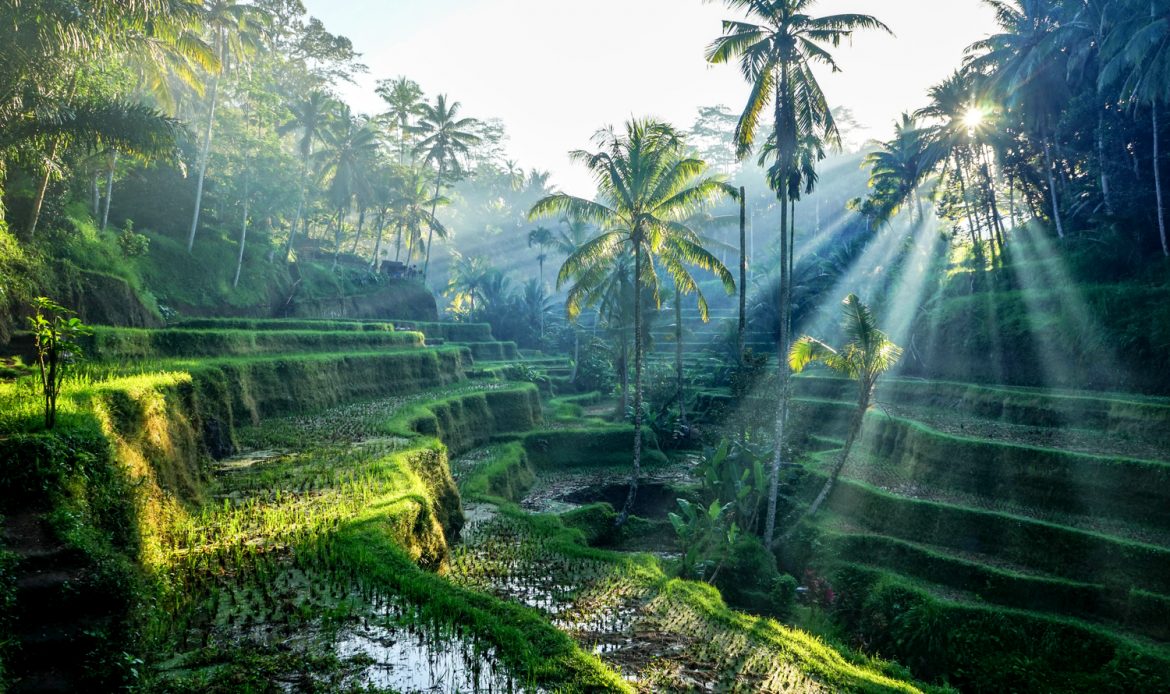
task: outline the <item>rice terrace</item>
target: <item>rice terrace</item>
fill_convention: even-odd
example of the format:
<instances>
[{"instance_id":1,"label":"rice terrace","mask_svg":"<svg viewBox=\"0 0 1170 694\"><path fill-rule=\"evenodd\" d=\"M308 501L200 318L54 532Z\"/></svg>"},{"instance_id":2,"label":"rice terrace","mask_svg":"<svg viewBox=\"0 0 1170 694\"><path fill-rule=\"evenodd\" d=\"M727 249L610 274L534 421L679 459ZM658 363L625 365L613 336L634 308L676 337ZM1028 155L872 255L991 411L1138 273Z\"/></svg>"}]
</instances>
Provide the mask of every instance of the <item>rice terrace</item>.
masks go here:
<instances>
[{"instance_id":1,"label":"rice terrace","mask_svg":"<svg viewBox=\"0 0 1170 694\"><path fill-rule=\"evenodd\" d=\"M1163 0L439 0L0 0L0 692L532 694L622 692L1170 693L1170 2Z\"/></svg>"}]
</instances>

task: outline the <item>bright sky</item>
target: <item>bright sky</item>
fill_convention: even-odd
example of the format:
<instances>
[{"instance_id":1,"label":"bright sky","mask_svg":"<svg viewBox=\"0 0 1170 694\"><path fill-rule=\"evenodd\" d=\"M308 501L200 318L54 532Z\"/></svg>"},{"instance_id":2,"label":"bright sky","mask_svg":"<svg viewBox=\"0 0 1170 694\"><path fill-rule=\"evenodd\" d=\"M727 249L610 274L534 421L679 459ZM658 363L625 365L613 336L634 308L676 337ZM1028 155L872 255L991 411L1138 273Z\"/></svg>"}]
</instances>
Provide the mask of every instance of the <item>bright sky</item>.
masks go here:
<instances>
[{"instance_id":1,"label":"bright sky","mask_svg":"<svg viewBox=\"0 0 1170 694\"><path fill-rule=\"evenodd\" d=\"M571 194L591 195L591 180L565 156L570 149L589 148L591 135L601 126L620 123L632 115L654 116L688 128L701 105L725 104L738 111L747 97L747 86L734 66L708 66L703 49L720 33L720 20L735 16L720 3L697 0L387 0L304 0L310 14L322 20L330 31L349 37L371 70L341 94L358 111L373 113L384 109L373 88L376 80L404 75L420 83L429 97L442 92L463 103L465 116L502 118L510 136L506 151L523 167L552 170L554 183ZM870 136L886 137L900 112L922 106L926 89L959 66L964 47L994 31L993 13L978 0L820 0L812 13L867 12L888 24L897 37L867 32L833 52L844 72L822 75L822 84L832 105L849 107Z\"/></svg>"}]
</instances>

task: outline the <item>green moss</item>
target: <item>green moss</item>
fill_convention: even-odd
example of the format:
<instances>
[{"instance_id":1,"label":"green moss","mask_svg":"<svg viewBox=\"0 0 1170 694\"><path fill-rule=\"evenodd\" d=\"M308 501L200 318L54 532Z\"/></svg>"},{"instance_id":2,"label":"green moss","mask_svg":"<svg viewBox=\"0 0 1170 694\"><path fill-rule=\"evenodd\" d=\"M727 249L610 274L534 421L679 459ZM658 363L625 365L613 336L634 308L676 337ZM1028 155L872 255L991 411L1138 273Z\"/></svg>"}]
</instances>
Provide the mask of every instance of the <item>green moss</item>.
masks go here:
<instances>
[{"instance_id":1,"label":"green moss","mask_svg":"<svg viewBox=\"0 0 1170 694\"><path fill-rule=\"evenodd\" d=\"M396 322L402 329L422 332L429 339L441 339L448 342L469 343L486 343L494 341L489 323L461 323L405 320Z\"/></svg>"},{"instance_id":2,"label":"green moss","mask_svg":"<svg viewBox=\"0 0 1170 694\"><path fill-rule=\"evenodd\" d=\"M823 556L849 557L858 563L891 570L906 576L972 593L992 603L1034 611L1069 615L1115 623L1132 632L1160 639L1170 637L1170 598L1137 590L1110 590L1104 585L1066 580L1054 577L1024 574L945 554L907 541L875 535L846 534L824 531L820 539L827 544Z\"/></svg>"},{"instance_id":3,"label":"green moss","mask_svg":"<svg viewBox=\"0 0 1170 694\"><path fill-rule=\"evenodd\" d=\"M830 498L828 508L873 532L907 540L996 556L1025 567L1062 576L1075 581L1097 582L1124 589L1135 587L1170 596L1170 573L1164 568L1170 564L1170 550L1004 513L984 511L936 502L915 500L892 495L865 484L841 479Z\"/></svg>"},{"instance_id":4,"label":"green moss","mask_svg":"<svg viewBox=\"0 0 1170 694\"><path fill-rule=\"evenodd\" d=\"M945 679L965 691L1028 691L1105 692L1162 691L1170 686L1170 660L1160 652L1087 625L1015 610L962 604L937 597L893 575L864 567L846 566L837 571L833 582L838 600L834 612L851 634L870 643L873 648L909 664L919 677Z\"/></svg>"},{"instance_id":5,"label":"green moss","mask_svg":"<svg viewBox=\"0 0 1170 694\"><path fill-rule=\"evenodd\" d=\"M891 461L894 470L922 485L939 489L952 489L991 499L1074 514L1120 518L1160 527L1170 527L1170 507L1166 495L1170 485L1170 464L1117 457L1110 457L948 435L917 422L881 413L869 413L860 443L882 461Z\"/></svg>"},{"instance_id":6,"label":"green moss","mask_svg":"<svg viewBox=\"0 0 1170 694\"><path fill-rule=\"evenodd\" d=\"M560 514L561 520L566 527L581 532L585 542L591 546L611 546L619 539L619 531L614 527L617 515L613 507L609 504L602 502L583 506Z\"/></svg>"},{"instance_id":7,"label":"green moss","mask_svg":"<svg viewBox=\"0 0 1170 694\"><path fill-rule=\"evenodd\" d=\"M192 318L181 320L173 325L177 328L209 330L231 330L264 331L282 330L297 331L325 331L329 332L346 331L394 331L393 323L382 321L335 320L313 319L258 319L236 318Z\"/></svg>"},{"instance_id":8,"label":"green moss","mask_svg":"<svg viewBox=\"0 0 1170 694\"><path fill-rule=\"evenodd\" d=\"M519 502L535 482L535 472L522 445L518 442L508 442L492 447L490 455L490 462L478 470L460 486L464 498L484 501L507 502Z\"/></svg>"},{"instance_id":9,"label":"green moss","mask_svg":"<svg viewBox=\"0 0 1170 694\"><path fill-rule=\"evenodd\" d=\"M531 433L524 438L524 446L536 469L553 469L563 467L626 467L630 466L633 441L633 426L598 426L584 429L561 429ZM643 434L643 464L649 466L666 464L667 460L662 452L653 448L655 439L652 433L647 430Z\"/></svg>"},{"instance_id":10,"label":"green moss","mask_svg":"<svg viewBox=\"0 0 1170 694\"><path fill-rule=\"evenodd\" d=\"M310 352L375 351L424 346L422 334L407 332L306 331L300 330L273 331L172 329L160 330L96 327L93 335L85 339L82 345L87 357L99 360L151 360L190 357L217 357L271 354L293 354Z\"/></svg>"}]
</instances>

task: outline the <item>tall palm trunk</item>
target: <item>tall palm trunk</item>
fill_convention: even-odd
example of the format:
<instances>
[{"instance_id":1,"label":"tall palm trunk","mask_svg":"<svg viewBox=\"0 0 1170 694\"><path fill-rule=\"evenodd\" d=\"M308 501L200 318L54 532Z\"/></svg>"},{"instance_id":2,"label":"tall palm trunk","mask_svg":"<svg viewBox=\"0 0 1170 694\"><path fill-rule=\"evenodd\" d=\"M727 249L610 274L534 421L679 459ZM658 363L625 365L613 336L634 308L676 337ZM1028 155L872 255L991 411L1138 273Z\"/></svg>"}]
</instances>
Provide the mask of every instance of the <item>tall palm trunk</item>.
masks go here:
<instances>
[{"instance_id":1,"label":"tall palm trunk","mask_svg":"<svg viewBox=\"0 0 1170 694\"><path fill-rule=\"evenodd\" d=\"M370 266L375 272L380 271L381 259L381 248L383 239L385 223L386 210L382 208L379 212L377 224L376 240L373 255L372 261Z\"/></svg>"},{"instance_id":2,"label":"tall palm trunk","mask_svg":"<svg viewBox=\"0 0 1170 694\"><path fill-rule=\"evenodd\" d=\"M241 273L244 256L249 217L249 206L250 202L249 189L249 178L245 174L244 199L243 214L241 228L238 257L233 282L233 288L237 288Z\"/></svg>"},{"instance_id":3,"label":"tall palm trunk","mask_svg":"<svg viewBox=\"0 0 1170 694\"><path fill-rule=\"evenodd\" d=\"M290 229L289 237L284 252L284 262L287 264L291 254L297 229L301 222L306 201L308 177L309 165L309 160L312 155L312 142L310 141L307 151L302 163L302 173L300 189L296 211L294 217L294 221Z\"/></svg>"},{"instance_id":4,"label":"tall palm trunk","mask_svg":"<svg viewBox=\"0 0 1170 694\"><path fill-rule=\"evenodd\" d=\"M620 412L623 419L628 408L629 374L629 348L628 341L623 336L619 358L618 371L620 395Z\"/></svg>"},{"instance_id":5,"label":"tall palm trunk","mask_svg":"<svg viewBox=\"0 0 1170 694\"><path fill-rule=\"evenodd\" d=\"M737 354L741 367L744 359L746 330L746 275L747 269L746 246L746 197L745 188L741 186L739 190L740 200L739 233L740 256L739 269L739 307L737 337Z\"/></svg>"},{"instance_id":6,"label":"tall palm trunk","mask_svg":"<svg viewBox=\"0 0 1170 694\"><path fill-rule=\"evenodd\" d=\"M992 175L991 160L985 147L980 147L979 151L982 174L989 207L991 220L990 237L989 241L994 255L997 247L1002 252L1004 233L1002 218L998 206L998 199L995 189L995 181Z\"/></svg>"},{"instance_id":7,"label":"tall palm trunk","mask_svg":"<svg viewBox=\"0 0 1170 694\"><path fill-rule=\"evenodd\" d=\"M643 349L641 303L641 272L642 261L640 231L635 231L634 251L635 261L633 285L634 289L634 434L632 468L628 493L622 509L615 523L617 527L623 526L631 513L635 502L641 470L643 413L642 408L642 353Z\"/></svg>"},{"instance_id":8,"label":"tall palm trunk","mask_svg":"<svg viewBox=\"0 0 1170 694\"><path fill-rule=\"evenodd\" d=\"M431 217L432 221L437 210L438 199L441 191L442 178L445 172L445 165L441 157L436 180L435 197L432 203ZM426 245L424 265L422 276L423 282L427 279L429 267L429 260L431 252L431 245L433 240L434 224L428 224L428 237Z\"/></svg>"},{"instance_id":9,"label":"tall palm trunk","mask_svg":"<svg viewBox=\"0 0 1170 694\"><path fill-rule=\"evenodd\" d=\"M46 158L45 170L38 186L26 232L26 239L31 240L35 234L52 174L52 161L56 157L62 141L61 136L57 136L52 139ZM65 105L71 104L76 91L78 79L78 71L75 70L70 80L65 99Z\"/></svg>"},{"instance_id":10,"label":"tall palm trunk","mask_svg":"<svg viewBox=\"0 0 1170 694\"><path fill-rule=\"evenodd\" d=\"M106 190L100 229L104 232L108 225L109 215L115 171L118 160L118 152L115 150L110 154L106 179Z\"/></svg>"},{"instance_id":11,"label":"tall palm trunk","mask_svg":"<svg viewBox=\"0 0 1170 694\"><path fill-rule=\"evenodd\" d=\"M200 156L195 203L192 221L188 236L187 249L189 253L193 250L193 245L199 222L206 172L209 160L209 154L213 132L218 95L218 87L220 79L221 71L217 71L211 83L208 117ZM222 67L224 56L224 38L221 31L218 37L218 58Z\"/></svg>"},{"instance_id":12,"label":"tall palm trunk","mask_svg":"<svg viewBox=\"0 0 1170 694\"><path fill-rule=\"evenodd\" d=\"M682 295L677 285L674 310L675 316L676 368L676 378L677 400L680 421L683 425L687 424L685 405L683 362L683 336L681 306Z\"/></svg>"},{"instance_id":13,"label":"tall palm trunk","mask_svg":"<svg viewBox=\"0 0 1170 694\"><path fill-rule=\"evenodd\" d=\"M789 403L790 375L787 360L789 334L790 272L788 182L791 172L792 163L787 140L782 131L787 125L788 110L783 101L784 96L788 94L788 65L781 67L781 82L775 97L775 130L778 156L781 168L780 201L781 205L780 258L779 334L777 347L778 361L779 398L774 430L774 448L770 472L767 516L765 526L764 541L765 547L771 548L774 540L779 490L779 480L784 458L784 446Z\"/></svg>"},{"instance_id":14,"label":"tall palm trunk","mask_svg":"<svg viewBox=\"0 0 1170 694\"><path fill-rule=\"evenodd\" d=\"M1053 163L1051 155L1051 146L1047 137L1042 137L1045 161L1046 175L1050 195L1050 199L1053 215L1053 220L1058 234L1058 238L1063 239L1065 235L1055 180L1053 174Z\"/></svg>"},{"instance_id":15,"label":"tall palm trunk","mask_svg":"<svg viewBox=\"0 0 1170 694\"><path fill-rule=\"evenodd\" d=\"M859 399L858 407L851 420L850 426L844 446L833 468L830 476L815 499L806 512L807 517L814 515L828 498L847 462L850 454L863 426L865 414L868 409L873 388L865 384L862 388Z\"/></svg>"},{"instance_id":16,"label":"tall palm trunk","mask_svg":"<svg viewBox=\"0 0 1170 694\"><path fill-rule=\"evenodd\" d=\"M1153 133L1153 164L1157 211L1160 239L1164 256L1170 257L1170 245L1168 245L1162 187L1161 183L1159 115L1157 101L1151 102Z\"/></svg>"},{"instance_id":17,"label":"tall palm trunk","mask_svg":"<svg viewBox=\"0 0 1170 694\"><path fill-rule=\"evenodd\" d=\"M1098 160L1100 186L1107 215L1114 216L1114 211L1107 168L1107 160L1105 139L1106 135L1106 108L1102 107L1098 113L1098 123L1096 137L1096 145Z\"/></svg>"},{"instance_id":18,"label":"tall palm trunk","mask_svg":"<svg viewBox=\"0 0 1170 694\"><path fill-rule=\"evenodd\" d=\"M573 328L574 338L574 352L572 369L569 383L576 384L579 366L580 356L580 336L578 327L574 324Z\"/></svg>"},{"instance_id":19,"label":"tall palm trunk","mask_svg":"<svg viewBox=\"0 0 1170 694\"><path fill-rule=\"evenodd\" d=\"M362 205L359 209L359 216L357 228L355 234L355 238L351 248L351 254L356 254L363 230L366 212L366 208Z\"/></svg>"},{"instance_id":20,"label":"tall palm trunk","mask_svg":"<svg viewBox=\"0 0 1170 694\"><path fill-rule=\"evenodd\" d=\"M331 270L336 270L338 265L340 252L342 243L342 235L345 206L339 206L334 233L335 239L335 251Z\"/></svg>"},{"instance_id":21,"label":"tall palm trunk","mask_svg":"<svg viewBox=\"0 0 1170 694\"><path fill-rule=\"evenodd\" d=\"M397 235L395 255L395 262L400 262L400 256L402 245L404 223L400 220L397 225Z\"/></svg>"}]
</instances>

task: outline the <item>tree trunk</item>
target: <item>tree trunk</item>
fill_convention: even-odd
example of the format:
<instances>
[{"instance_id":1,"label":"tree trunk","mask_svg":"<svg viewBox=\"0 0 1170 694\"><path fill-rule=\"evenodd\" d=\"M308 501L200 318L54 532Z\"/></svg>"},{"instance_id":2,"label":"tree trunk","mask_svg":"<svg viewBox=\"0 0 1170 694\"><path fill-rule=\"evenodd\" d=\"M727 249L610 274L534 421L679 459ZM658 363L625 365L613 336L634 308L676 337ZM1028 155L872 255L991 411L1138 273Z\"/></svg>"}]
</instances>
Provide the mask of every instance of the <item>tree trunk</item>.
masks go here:
<instances>
[{"instance_id":1,"label":"tree trunk","mask_svg":"<svg viewBox=\"0 0 1170 694\"><path fill-rule=\"evenodd\" d=\"M249 197L249 180L245 177L244 201L238 257L233 282L233 288L237 288L241 274L243 261L245 252L249 213L250 198Z\"/></svg>"},{"instance_id":2,"label":"tree trunk","mask_svg":"<svg viewBox=\"0 0 1170 694\"><path fill-rule=\"evenodd\" d=\"M384 232L386 209L380 210L377 225L377 232L375 245L371 265L371 269L376 272L380 272L381 258L381 248Z\"/></svg>"},{"instance_id":3,"label":"tree trunk","mask_svg":"<svg viewBox=\"0 0 1170 694\"><path fill-rule=\"evenodd\" d=\"M112 196L112 189L114 181L115 171L118 159L118 154L115 150L110 156L107 172L106 183L106 191L100 227L101 231L105 231L108 225L109 214Z\"/></svg>"},{"instance_id":4,"label":"tree trunk","mask_svg":"<svg viewBox=\"0 0 1170 694\"><path fill-rule=\"evenodd\" d=\"M828 498L848 460L849 455L863 425L865 413L868 409L870 395L867 389L859 400L857 412L854 414L844 447L835 465L829 478L812 504L804 515L809 516L814 515Z\"/></svg>"},{"instance_id":5,"label":"tree trunk","mask_svg":"<svg viewBox=\"0 0 1170 694\"><path fill-rule=\"evenodd\" d=\"M685 405L683 361L683 335L681 305L681 292L676 285L675 310L676 368L676 377L677 399L680 421L683 425L687 424Z\"/></svg>"},{"instance_id":6,"label":"tree trunk","mask_svg":"<svg viewBox=\"0 0 1170 694\"><path fill-rule=\"evenodd\" d=\"M642 425L643 421L642 404L642 355L641 278L640 274L642 263L640 239L635 235L634 250L635 257L634 280L634 431L632 469L628 494L621 511L615 522L616 527L622 527L631 513L635 502L640 475L642 448Z\"/></svg>"},{"instance_id":7,"label":"tree trunk","mask_svg":"<svg viewBox=\"0 0 1170 694\"><path fill-rule=\"evenodd\" d=\"M1056 186L1053 174L1053 164L1051 154L1051 149L1048 137L1043 137L1043 147L1045 160L1047 181L1049 188L1054 223L1058 234L1058 238L1063 239L1065 235Z\"/></svg>"},{"instance_id":8,"label":"tree trunk","mask_svg":"<svg viewBox=\"0 0 1170 694\"><path fill-rule=\"evenodd\" d=\"M403 228L403 224L400 220L397 226L397 235L395 255L395 262L400 262L400 253L402 248Z\"/></svg>"},{"instance_id":9,"label":"tree trunk","mask_svg":"<svg viewBox=\"0 0 1170 694\"><path fill-rule=\"evenodd\" d=\"M335 251L331 270L335 271L338 265L342 241L342 234L343 222L345 207L339 207L337 217L334 233L335 237Z\"/></svg>"},{"instance_id":10,"label":"tree trunk","mask_svg":"<svg viewBox=\"0 0 1170 694\"><path fill-rule=\"evenodd\" d=\"M35 234L51 177L52 167L51 161L55 158L61 142L61 136L53 137L46 159L45 171L39 184L26 232L26 240L31 240ZM67 105L71 103L76 90L79 72L75 70L71 78L65 101Z\"/></svg>"},{"instance_id":11,"label":"tree trunk","mask_svg":"<svg viewBox=\"0 0 1170 694\"><path fill-rule=\"evenodd\" d=\"M195 203L192 222L189 233L187 245L188 253L192 251L193 245L199 222L206 171L208 164L217 102L220 74L218 71L212 81L208 116L203 143L200 156ZM218 52L221 66L224 58L223 40L221 35L219 42L220 46Z\"/></svg>"},{"instance_id":12,"label":"tree trunk","mask_svg":"<svg viewBox=\"0 0 1170 694\"><path fill-rule=\"evenodd\" d=\"M788 109L785 105L789 82L788 65L781 65L781 78L774 100L776 145L781 174L780 181L781 224L780 233L780 276L778 358L779 397L774 430L774 449L771 463L767 513L764 537L764 546L770 549L773 543L778 502L780 473L783 466L785 433L789 402L789 370L787 360L788 324L788 305L790 301L789 271L790 267L788 185L792 162L789 150L792 146L784 135L784 129L788 124ZM792 134L795 141L795 130Z\"/></svg>"},{"instance_id":13,"label":"tree trunk","mask_svg":"<svg viewBox=\"0 0 1170 694\"><path fill-rule=\"evenodd\" d=\"M746 329L746 275L747 269L746 246L746 195L745 188L741 186L739 190L740 199L739 236L740 253L739 274L739 293L737 341L737 353L740 364L742 367L745 349Z\"/></svg>"},{"instance_id":14,"label":"tree trunk","mask_svg":"<svg viewBox=\"0 0 1170 694\"><path fill-rule=\"evenodd\" d=\"M309 160L312 155L312 143L310 139L308 150L302 162L302 177L300 190L297 207L284 254L284 261L287 265L290 257L298 225L301 223L304 207L306 200L309 165Z\"/></svg>"},{"instance_id":15,"label":"tree trunk","mask_svg":"<svg viewBox=\"0 0 1170 694\"><path fill-rule=\"evenodd\" d=\"M578 375L580 355L580 338L578 326L573 325L574 339L574 353L572 370L569 382L575 385Z\"/></svg>"},{"instance_id":16,"label":"tree trunk","mask_svg":"<svg viewBox=\"0 0 1170 694\"><path fill-rule=\"evenodd\" d=\"M1106 168L1107 164L1106 147L1105 143L1106 129L1105 116L1106 110L1103 106L1099 111L1096 138L1100 185L1107 215L1114 216L1109 180Z\"/></svg>"},{"instance_id":17,"label":"tree trunk","mask_svg":"<svg viewBox=\"0 0 1170 694\"><path fill-rule=\"evenodd\" d=\"M1160 153L1160 142L1158 105L1156 101L1151 102L1153 131L1153 164L1157 211L1157 215L1161 245L1164 256L1170 257L1170 245L1168 245L1161 178Z\"/></svg>"},{"instance_id":18,"label":"tree trunk","mask_svg":"<svg viewBox=\"0 0 1170 694\"><path fill-rule=\"evenodd\" d=\"M433 240L434 226L433 222L437 208L438 198L441 191L441 184L443 175L445 171L444 162L440 159L436 180L435 197L432 204L431 216L430 217L431 221L428 225L428 237L426 245L424 265L422 273L422 278L425 283L429 269L429 261L431 253L431 245Z\"/></svg>"},{"instance_id":19,"label":"tree trunk","mask_svg":"<svg viewBox=\"0 0 1170 694\"><path fill-rule=\"evenodd\" d=\"M356 255L361 236L363 230L366 211L364 206L359 208L359 216L357 228L355 234L355 239L351 249L351 253Z\"/></svg>"}]
</instances>

